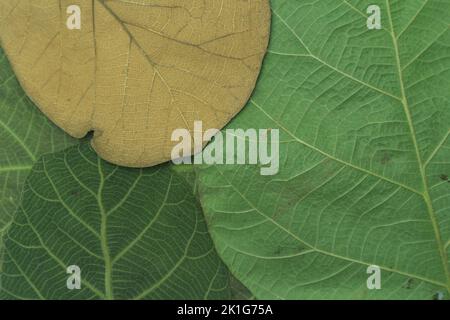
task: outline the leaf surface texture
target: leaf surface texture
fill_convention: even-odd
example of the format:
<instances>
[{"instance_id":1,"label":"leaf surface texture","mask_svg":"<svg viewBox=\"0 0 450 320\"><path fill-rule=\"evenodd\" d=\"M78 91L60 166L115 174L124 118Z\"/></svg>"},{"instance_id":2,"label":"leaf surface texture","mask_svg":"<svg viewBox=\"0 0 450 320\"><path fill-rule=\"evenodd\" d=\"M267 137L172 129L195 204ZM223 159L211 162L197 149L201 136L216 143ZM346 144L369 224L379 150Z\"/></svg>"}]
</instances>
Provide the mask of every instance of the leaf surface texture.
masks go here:
<instances>
[{"instance_id":1,"label":"leaf surface texture","mask_svg":"<svg viewBox=\"0 0 450 320\"><path fill-rule=\"evenodd\" d=\"M270 11L268 0L211 0L207 1L189 0L60 0L25 0L18 1L0 0L0 39L25 90L45 114L68 133L76 137L83 137L92 129L95 133L92 144L101 157L113 163L133 167L147 167L170 160L172 147L171 134L176 129L193 130L195 120L202 120L204 129L213 128L220 129L234 117L247 102L256 82L269 39ZM75 5L81 9L81 30L71 30L66 27L66 8Z\"/></svg>"},{"instance_id":2,"label":"leaf surface texture","mask_svg":"<svg viewBox=\"0 0 450 320\"><path fill-rule=\"evenodd\" d=\"M235 276L259 298L305 299L348 298L371 298L430 299L442 293L448 298L450 286L449 260L450 248L450 124L450 2L441 0L422 0L352 1L338 0L310 1L272 0L273 22L271 45L255 95L239 117L231 124L230 128L279 128L281 132L280 173L272 177L259 176L259 168L248 166L213 166L200 169L200 195L218 251ZM382 290L368 290L366 285L368 265L379 265L382 272ZM373 4L380 5L382 16L382 30L368 30L366 9Z\"/></svg>"},{"instance_id":3,"label":"leaf surface texture","mask_svg":"<svg viewBox=\"0 0 450 320\"><path fill-rule=\"evenodd\" d=\"M228 280L228 271L218 257L207 231L200 207L193 194L191 186L168 166L159 166L147 169L128 169L111 165L99 159L89 145L83 144L64 151L45 156L37 162L25 185L22 203L5 238L4 268L1 278L3 298L14 299L224 299L229 297ZM72 264L81 268L81 290L69 290L65 284L69 276L66 271Z\"/></svg>"}]
</instances>

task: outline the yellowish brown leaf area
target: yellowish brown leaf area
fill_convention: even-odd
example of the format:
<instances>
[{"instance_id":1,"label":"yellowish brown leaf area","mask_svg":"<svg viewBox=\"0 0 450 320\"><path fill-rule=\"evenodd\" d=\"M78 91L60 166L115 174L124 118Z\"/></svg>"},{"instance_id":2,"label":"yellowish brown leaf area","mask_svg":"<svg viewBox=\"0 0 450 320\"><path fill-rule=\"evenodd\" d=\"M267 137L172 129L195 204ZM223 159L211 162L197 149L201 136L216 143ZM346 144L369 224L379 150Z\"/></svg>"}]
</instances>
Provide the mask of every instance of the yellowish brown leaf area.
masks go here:
<instances>
[{"instance_id":1,"label":"yellowish brown leaf area","mask_svg":"<svg viewBox=\"0 0 450 320\"><path fill-rule=\"evenodd\" d=\"M177 143L170 140L173 130L183 128L193 131L194 121L203 120L203 129L223 127L239 112L248 100L254 88L268 44L270 24L269 0L16 0L0 0L0 41L25 91L48 117L72 136L81 137L94 130L93 146L101 157L115 164L133 167L147 167L170 160L172 147ZM66 25L68 17L67 8L76 4L81 10L81 29L71 30Z\"/></svg>"}]
</instances>

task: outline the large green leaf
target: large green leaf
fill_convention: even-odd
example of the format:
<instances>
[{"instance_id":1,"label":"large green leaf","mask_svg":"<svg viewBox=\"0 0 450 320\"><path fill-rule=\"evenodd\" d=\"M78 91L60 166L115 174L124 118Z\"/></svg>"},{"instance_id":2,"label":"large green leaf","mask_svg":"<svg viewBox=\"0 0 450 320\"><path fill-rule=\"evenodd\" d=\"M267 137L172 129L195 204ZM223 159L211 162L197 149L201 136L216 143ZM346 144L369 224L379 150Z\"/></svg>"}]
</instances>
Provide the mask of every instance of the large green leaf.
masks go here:
<instances>
[{"instance_id":1,"label":"large green leaf","mask_svg":"<svg viewBox=\"0 0 450 320\"><path fill-rule=\"evenodd\" d=\"M15 77L6 57L0 47L0 187L0 252L1 250L1 239L4 232L9 226L13 214L17 208L24 180L38 157L43 154L59 150L77 142L47 120L26 96ZM1 267L1 253L0 255L0 269Z\"/></svg>"},{"instance_id":2,"label":"large green leaf","mask_svg":"<svg viewBox=\"0 0 450 320\"><path fill-rule=\"evenodd\" d=\"M100 160L88 144L82 144L62 152L44 156L34 167L26 182L21 205L5 238L4 272L2 276L2 295L6 298L44 299L83 299L100 298L113 299L209 299L228 298L228 271L216 254L201 213L200 206L193 195L191 186L168 166L162 166L139 170L117 167ZM68 277L67 266L77 265L81 270L81 290L69 290L66 285Z\"/></svg>"},{"instance_id":3,"label":"large green leaf","mask_svg":"<svg viewBox=\"0 0 450 320\"><path fill-rule=\"evenodd\" d=\"M449 297L450 283L449 261L450 247L450 138L450 2L446 0L320 0L274 0L273 5L273 30L270 50L256 93L249 104L231 126L235 128L279 128L281 136L280 173L272 177L261 176L258 168L249 166L215 166L202 168L199 172L201 201L218 251L235 276L259 298L422 298ZM366 10L372 4L380 5L382 17L382 30L368 30ZM368 265L381 267L382 290L369 290L366 286Z\"/></svg>"}]
</instances>

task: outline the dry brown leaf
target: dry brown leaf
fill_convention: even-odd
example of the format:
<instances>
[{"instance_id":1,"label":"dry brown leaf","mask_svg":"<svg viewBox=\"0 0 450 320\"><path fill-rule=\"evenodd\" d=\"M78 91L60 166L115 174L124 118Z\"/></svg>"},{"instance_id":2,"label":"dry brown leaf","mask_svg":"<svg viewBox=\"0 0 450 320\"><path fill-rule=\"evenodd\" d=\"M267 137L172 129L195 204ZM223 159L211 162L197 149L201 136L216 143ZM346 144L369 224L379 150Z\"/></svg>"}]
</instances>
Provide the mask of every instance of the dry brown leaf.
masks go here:
<instances>
[{"instance_id":1,"label":"dry brown leaf","mask_svg":"<svg viewBox=\"0 0 450 320\"><path fill-rule=\"evenodd\" d=\"M26 92L46 115L67 132L76 137L84 137L91 129L95 132L92 144L101 157L116 164L134 167L150 166L169 160L172 147L171 136L173 129L186 128L192 131L195 120L203 120L203 129L223 127L242 109L254 88L269 39L270 11L268 0L18 0L0 0L0 40ZM67 9L71 4L81 7L81 30L69 30L66 25L68 17Z\"/></svg>"}]
</instances>

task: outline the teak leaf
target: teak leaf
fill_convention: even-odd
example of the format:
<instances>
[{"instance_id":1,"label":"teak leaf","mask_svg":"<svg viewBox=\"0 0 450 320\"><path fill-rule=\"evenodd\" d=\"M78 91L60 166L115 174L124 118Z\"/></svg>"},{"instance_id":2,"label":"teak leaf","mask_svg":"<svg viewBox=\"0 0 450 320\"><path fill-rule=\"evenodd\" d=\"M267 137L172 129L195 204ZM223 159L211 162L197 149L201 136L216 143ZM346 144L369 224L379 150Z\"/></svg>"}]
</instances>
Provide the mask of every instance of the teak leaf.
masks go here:
<instances>
[{"instance_id":1,"label":"teak leaf","mask_svg":"<svg viewBox=\"0 0 450 320\"><path fill-rule=\"evenodd\" d=\"M126 0L26 0L20 1L0 0L0 40L12 63L19 79L28 94L45 114L68 133L76 137L81 137L91 130L96 131L92 144L101 157L116 164L134 167L150 166L169 160L174 143L170 137L174 129L182 128L193 130L194 120L202 120L204 129L221 128L235 116L247 102L253 90L268 43L270 24L269 0Z\"/></svg>"},{"instance_id":2,"label":"teak leaf","mask_svg":"<svg viewBox=\"0 0 450 320\"><path fill-rule=\"evenodd\" d=\"M218 251L234 275L259 298L312 299L382 298L419 299L449 297L450 283L450 137L450 2L438 0L354 0L273 0L273 26L271 44L254 98L231 125L238 128L279 128L281 133L280 174L273 177L261 177L258 169L250 166L213 166L200 169L200 196ZM368 5L379 5L382 19L381 30L367 29ZM369 265L377 265L381 271L381 290L370 290L367 285Z\"/></svg>"},{"instance_id":3,"label":"teak leaf","mask_svg":"<svg viewBox=\"0 0 450 320\"><path fill-rule=\"evenodd\" d=\"M3 234L10 225L12 216L19 204L21 191L26 177L37 159L43 154L59 151L77 142L54 125L34 107L33 103L28 99L17 81L6 57L0 47L0 183L2 187L0 193L0 271L2 262L2 240Z\"/></svg>"},{"instance_id":4,"label":"teak leaf","mask_svg":"<svg viewBox=\"0 0 450 320\"><path fill-rule=\"evenodd\" d=\"M191 186L181 177L166 165L145 169L132 169L114 166L99 159L87 143L61 152L44 156L34 167L25 185L22 203L5 238L4 271L1 275L1 294L2 298L19 299L224 299L229 297L228 271L217 255L207 230L199 204L193 195ZM79 289L69 290L66 283L70 276L67 272L68 266L76 266L80 270L81 280Z\"/></svg>"}]
</instances>

